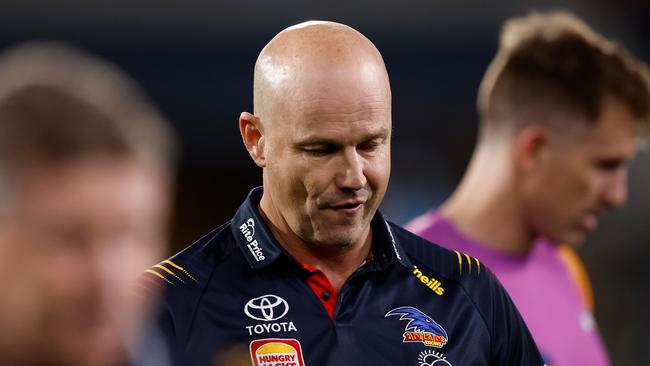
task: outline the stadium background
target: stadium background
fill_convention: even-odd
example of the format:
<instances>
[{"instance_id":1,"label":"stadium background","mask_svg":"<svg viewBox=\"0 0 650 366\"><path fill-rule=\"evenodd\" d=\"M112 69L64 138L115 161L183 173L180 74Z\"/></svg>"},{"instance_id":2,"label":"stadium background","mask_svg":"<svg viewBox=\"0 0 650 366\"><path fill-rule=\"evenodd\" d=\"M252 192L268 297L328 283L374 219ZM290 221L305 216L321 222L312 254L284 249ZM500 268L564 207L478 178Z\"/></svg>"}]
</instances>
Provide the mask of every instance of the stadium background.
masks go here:
<instances>
[{"instance_id":1,"label":"stadium background","mask_svg":"<svg viewBox=\"0 0 650 366\"><path fill-rule=\"evenodd\" d=\"M237 119L240 112L252 110L252 70L257 53L275 33L287 26L307 19L327 19L349 24L368 36L383 53L393 88L394 147L392 179L382 211L400 224L444 200L461 177L476 138L475 94L483 72L495 52L500 25L505 18L526 13L529 9L547 9L561 6L574 12L604 34L620 40L638 56L650 63L650 0L591 0L553 1L523 0L473 1L418 1L356 0L320 3L294 0L258 1L242 0L230 2L211 0L182 1L148 0L43 1L33 0L1 0L0 5L0 49L25 39L63 39L114 61L136 79L173 122L183 144L170 252L176 251L229 218L252 186L261 184L261 174L248 157L238 136ZM579 251L585 262L596 291L596 315L615 365L650 365L650 348L645 345L650 324L650 298L647 294L650 278L650 224L650 153L642 153L632 165L628 207L605 217L600 228ZM548 283L548 296L553 297L553 283Z\"/></svg>"}]
</instances>

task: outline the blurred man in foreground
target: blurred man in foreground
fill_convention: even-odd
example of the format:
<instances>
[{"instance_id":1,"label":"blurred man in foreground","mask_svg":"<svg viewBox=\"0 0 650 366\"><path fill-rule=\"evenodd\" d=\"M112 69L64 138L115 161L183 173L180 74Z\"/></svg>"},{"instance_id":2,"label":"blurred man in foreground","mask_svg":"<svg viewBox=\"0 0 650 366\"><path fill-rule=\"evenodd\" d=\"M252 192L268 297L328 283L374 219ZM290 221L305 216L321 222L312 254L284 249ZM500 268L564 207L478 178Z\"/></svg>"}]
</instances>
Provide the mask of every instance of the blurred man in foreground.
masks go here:
<instances>
[{"instance_id":1,"label":"blurred man in foreground","mask_svg":"<svg viewBox=\"0 0 650 366\"><path fill-rule=\"evenodd\" d=\"M57 43L28 43L11 49L0 56L0 277L2 292L0 304L0 364L16 366L31 365L122 365L138 363L132 348L146 319L146 303L134 297L134 281L142 271L164 253L171 178L170 167L173 141L166 121L124 74L113 66L84 53ZM147 353L145 358L158 365L164 362L158 351Z\"/></svg>"},{"instance_id":2,"label":"blurred man in foreground","mask_svg":"<svg viewBox=\"0 0 650 366\"><path fill-rule=\"evenodd\" d=\"M635 129L650 122L650 96L647 68L618 45L603 38L578 19L564 12L550 12L509 20L503 28L499 50L481 84L478 103L481 120L478 144L462 183L443 206L420 217L406 227L425 238L458 251L458 260L468 269L472 264L459 251L475 256L492 269L508 291L527 323L549 366L608 365L608 357L592 316L593 302L587 276L576 254L567 244L581 244L587 233L596 229L598 214L621 205L626 201L627 164L635 154Z\"/></svg>"},{"instance_id":3,"label":"blurred man in foreground","mask_svg":"<svg viewBox=\"0 0 650 366\"><path fill-rule=\"evenodd\" d=\"M500 365L542 365L541 357L523 321L497 280L485 268L461 272L454 253L433 245L386 221L377 211L387 188L390 173L391 111L391 91L383 59L373 44L359 32L342 24L327 22L308 22L285 29L269 42L257 59L254 78L254 114L243 112L238 123L245 147L255 163L262 169L264 187L254 188L232 219L162 265L151 278L161 277L167 290L161 323L173 351L175 364L199 366L222 362L224 351L238 345L246 347L252 365Z\"/></svg>"}]
</instances>

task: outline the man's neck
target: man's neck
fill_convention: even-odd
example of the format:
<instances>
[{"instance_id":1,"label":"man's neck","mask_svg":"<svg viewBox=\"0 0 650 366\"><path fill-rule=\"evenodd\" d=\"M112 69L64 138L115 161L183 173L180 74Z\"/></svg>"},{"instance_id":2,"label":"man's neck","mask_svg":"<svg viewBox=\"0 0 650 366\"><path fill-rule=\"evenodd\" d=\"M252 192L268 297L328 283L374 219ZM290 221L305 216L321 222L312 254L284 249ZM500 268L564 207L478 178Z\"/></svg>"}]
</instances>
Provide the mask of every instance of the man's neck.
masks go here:
<instances>
[{"instance_id":1,"label":"man's neck","mask_svg":"<svg viewBox=\"0 0 650 366\"><path fill-rule=\"evenodd\" d=\"M362 236L363 240L348 246L329 246L306 242L295 234L281 215L275 210L273 205L264 204L264 199L258 208L261 215L276 240L297 262L317 268L325 274L335 291L339 292L345 282L364 262L370 255L372 243L372 233L370 229Z\"/></svg>"},{"instance_id":2,"label":"man's neck","mask_svg":"<svg viewBox=\"0 0 650 366\"><path fill-rule=\"evenodd\" d=\"M518 193L511 168L508 164L506 152L485 151L480 149L476 152L460 185L448 200L441 207L442 214L450 220L465 235L491 248L511 253L525 253L529 251L535 239L534 235L528 230L523 208L518 199Z\"/></svg>"}]
</instances>

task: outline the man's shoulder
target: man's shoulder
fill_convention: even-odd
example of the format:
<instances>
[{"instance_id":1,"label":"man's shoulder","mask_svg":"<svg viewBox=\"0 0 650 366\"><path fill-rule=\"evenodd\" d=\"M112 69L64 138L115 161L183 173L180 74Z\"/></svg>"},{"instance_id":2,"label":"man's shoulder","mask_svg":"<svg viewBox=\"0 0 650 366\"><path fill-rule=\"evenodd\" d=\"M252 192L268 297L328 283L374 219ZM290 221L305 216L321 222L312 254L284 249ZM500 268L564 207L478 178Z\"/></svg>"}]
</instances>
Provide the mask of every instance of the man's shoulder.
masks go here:
<instances>
[{"instance_id":1,"label":"man's shoulder","mask_svg":"<svg viewBox=\"0 0 650 366\"><path fill-rule=\"evenodd\" d=\"M452 250L423 238L398 225L390 224L393 230L399 243L400 243L410 260L415 266L419 266L433 272L449 280L461 282L474 281L487 271L485 266L476 258L459 251Z\"/></svg>"},{"instance_id":2,"label":"man's shoulder","mask_svg":"<svg viewBox=\"0 0 650 366\"><path fill-rule=\"evenodd\" d=\"M230 221L213 230L180 252L147 269L141 278L141 282L145 282L155 298L160 296L160 306L156 311L158 325L169 345L173 346L184 342L185 338L189 333L194 315L202 300L203 295L217 269L221 266L229 263L228 259L237 251L237 245L232 232Z\"/></svg>"},{"instance_id":3,"label":"man's shoulder","mask_svg":"<svg viewBox=\"0 0 650 366\"><path fill-rule=\"evenodd\" d=\"M215 267L225 260L237 246L232 234L230 222L228 222L211 231L192 244L176 254L145 270L144 276L148 278L150 283L154 282L164 289L166 299L180 292L186 296L193 292L200 292L208 282Z\"/></svg>"},{"instance_id":4,"label":"man's shoulder","mask_svg":"<svg viewBox=\"0 0 650 366\"><path fill-rule=\"evenodd\" d=\"M490 333L490 337L495 339L503 336L498 330L502 325L516 319L518 328L523 324L519 314L505 290L493 273L478 259L460 251L451 250L428 241L400 227L393 225L392 229L396 237L413 266L412 274L439 295L452 296L455 306L468 306L478 313L483 323Z\"/></svg>"}]
</instances>

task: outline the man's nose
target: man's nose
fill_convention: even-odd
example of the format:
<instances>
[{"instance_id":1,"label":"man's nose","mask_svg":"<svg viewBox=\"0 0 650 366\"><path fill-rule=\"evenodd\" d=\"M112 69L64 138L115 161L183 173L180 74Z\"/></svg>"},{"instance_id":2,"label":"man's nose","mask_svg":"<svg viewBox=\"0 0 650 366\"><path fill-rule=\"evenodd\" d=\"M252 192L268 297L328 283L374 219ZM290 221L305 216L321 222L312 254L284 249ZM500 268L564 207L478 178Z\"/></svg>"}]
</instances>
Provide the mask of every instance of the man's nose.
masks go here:
<instances>
[{"instance_id":1,"label":"man's nose","mask_svg":"<svg viewBox=\"0 0 650 366\"><path fill-rule=\"evenodd\" d=\"M366 186L367 180L364 171L364 163L363 158L358 155L357 149L352 147L350 148L346 148L343 153L342 166L341 166L338 178L337 183L341 189L359 190Z\"/></svg>"},{"instance_id":2,"label":"man's nose","mask_svg":"<svg viewBox=\"0 0 650 366\"><path fill-rule=\"evenodd\" d=\"M621 169L615 173L607 183L604 189L602 197L603 202L607 208L618 208L622 206L626 203L627 199L627 169Z\"/></svg>"}]
</instances>

